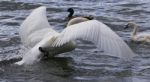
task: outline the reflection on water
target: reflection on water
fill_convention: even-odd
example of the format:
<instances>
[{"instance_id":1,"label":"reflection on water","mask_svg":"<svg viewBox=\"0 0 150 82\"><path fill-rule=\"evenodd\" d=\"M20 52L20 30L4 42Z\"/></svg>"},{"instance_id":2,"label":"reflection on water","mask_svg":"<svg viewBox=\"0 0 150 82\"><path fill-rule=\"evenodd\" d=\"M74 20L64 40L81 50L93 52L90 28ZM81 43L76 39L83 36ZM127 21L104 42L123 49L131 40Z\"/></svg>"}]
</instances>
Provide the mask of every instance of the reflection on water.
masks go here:
<instances>
[{"instance_id":1,"label":"reflection on water","mask_svg":"<svg viewBox=\"0 0 150 82\"><path fill-rule=\"evenodd\" d=\"M139 26L141 31L150 31L150 26L149 28L150 20L150 0L128 0L124 1L120 0L1 0L0 3L0 81L3 82L93 82L91 81L98 82L149 82L150 72L150 44L139 44L130 42L130 31L124 31L123 28L126 23L130 21L135 21ZM66 12L67 8L71 7L75 9L75 14L80 16L81 15L93 15L96 19L101 21L105 23L118 33L130 46L135 53L140 54L135 58L134 58L132 62L126 62L119 59L115 57L105 56L101 54L104 54L98 51L94 45L88 42L78 42L78 45L75 51L70 52L63 54L58 55L58 57L47 60L44 60L36 64L28 66L17 66L12 63L17 61L21 59L22 54L19 54L20 50L22 46L18 33L19 29L18 29L23 20L27 17L32 10L33 9L42 5L47 6L47 14L49 23L53 26L53 29L60 31L64 28L66 23L64 20L68 13Z\"/></svg>"}]
</instances>

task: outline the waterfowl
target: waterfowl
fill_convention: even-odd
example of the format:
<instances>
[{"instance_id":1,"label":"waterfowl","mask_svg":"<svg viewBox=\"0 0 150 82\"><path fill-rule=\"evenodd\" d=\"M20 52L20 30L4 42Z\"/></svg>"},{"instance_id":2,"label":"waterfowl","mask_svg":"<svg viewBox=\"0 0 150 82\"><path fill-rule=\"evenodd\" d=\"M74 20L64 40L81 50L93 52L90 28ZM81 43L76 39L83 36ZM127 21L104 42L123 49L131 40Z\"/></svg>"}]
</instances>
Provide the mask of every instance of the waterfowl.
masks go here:
<instances>
[{"instance_id":1,"label":"waterfowl","mask_svg":"<svg viewBox=\"0 0 150 82\"><path fill-rule=\"evenodd\" d=\"M130 28L134 29L133 30L132 34L131 35L131 40L135 42L143 42L150 43L150 32L144 32L138 33L138 25L137 27L136 23L132 22L130 22L126 25L125 29Z\"/></svg>"},{"instance_id":2,"label":"waterfowl","mask_svg":"<svg viewBox=\"0 0 150 82\"><path fill-rule=\"evenodd\" d=\"M46 15L46 7L42 6L32 11L32 12L25 20L21 25L20 28L20 32L21 40L23 43L29 50L23 57L21 61L14 63L19 65L26 64L32 64L39 61L43 55L44 54L48 54L48 56L54 56L58 54L71 51L75 49L76 48L75 41L75 40L80 39L87 40L93 42L97 47L99 49L105 52L106 54L107 55L119 57L125 60L129 60L133 57L135 56L135 55L125 42L114 32L106 25L101 22L97 20L91 20L85 21L83 20L78 23L74 24L74 22L74 21L79 20L81 19L78 18L72 19L68 22L71 22L72 21L73 23L69 23L67 27L60 33L57 32L51 28L53 26L49 25Z\"/></svg>"},{"instance_id":3,"label":"waterfowl","mask_svg":"<svg viewBox=\"0 0 150 82\"><path fill-rule=\"evenodd\" d=\"M69 13L67 17L68 21L69 20L77 17L72 15L74 15L74 9L72 8L68 8L68 10L67 10ZM89 16L80 16L80 18L84 18L90 20L94 19L95 18L91 15Z\"/></svg>"}]
</instances>

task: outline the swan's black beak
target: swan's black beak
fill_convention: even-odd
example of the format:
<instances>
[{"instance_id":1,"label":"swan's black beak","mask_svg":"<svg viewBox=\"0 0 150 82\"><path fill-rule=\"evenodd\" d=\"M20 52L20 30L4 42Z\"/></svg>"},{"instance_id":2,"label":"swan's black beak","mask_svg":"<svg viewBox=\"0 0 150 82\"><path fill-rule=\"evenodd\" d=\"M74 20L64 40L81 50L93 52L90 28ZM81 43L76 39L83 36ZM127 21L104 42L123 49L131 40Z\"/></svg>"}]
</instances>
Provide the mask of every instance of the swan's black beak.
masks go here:
<instances>
[{"instance_id":1,"label":"swan's black beak","mask_svg":"<svg viewBox=\"0 0 150 82\"><path fill-rule=\"evenodd\" d=\"M127 25L123 28L126 29L130 27Z\"/></svg>"}]
</instances>

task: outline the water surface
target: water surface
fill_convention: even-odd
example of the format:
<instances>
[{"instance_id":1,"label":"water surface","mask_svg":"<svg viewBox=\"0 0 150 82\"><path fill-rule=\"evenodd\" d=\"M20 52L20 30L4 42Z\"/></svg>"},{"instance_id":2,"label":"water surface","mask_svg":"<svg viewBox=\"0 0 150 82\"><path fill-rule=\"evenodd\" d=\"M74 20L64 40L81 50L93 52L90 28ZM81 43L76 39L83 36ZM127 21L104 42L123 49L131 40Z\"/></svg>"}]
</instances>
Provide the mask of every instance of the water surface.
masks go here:
<instances>
[{"instance_id":1,"label":"water surface","mask_svg":"<svg viewBox=\"0 0 150 82\"><path fill-rule=\"evenodd\" d=\"M124 0L126 1L120 0L84 0L1 0L0 3L0 82L150 82L150 44L138 44L130 42L130 36L131 30L124 30L123 28L126 23L130 21L135 21L140 28L140 32L149 31L150 27L149 28L150 20L150 0ZM48 20L55 30L60 31L64 28L66 23L64 18L69 14L65 11L70 7L75 8L75 14L79 16L85 15L85 16L89 15L93 15L96 19L103 22L109 26L120 36L125 40L135 53L139 55L130 62L126 62L119 59L115 57L105 56L100 53L93 44L83 41L78 41L78 46L74 51L63 54L61 54L57 57L49 60L45 60L33 65L27 66L17 66L12 63L21 59L22 55L19 51L22 46L18 32L19 31L19 27L22 22L31 12L35 8L41 6L47 6L47 14Z\"/></svg>"}]
</instances>

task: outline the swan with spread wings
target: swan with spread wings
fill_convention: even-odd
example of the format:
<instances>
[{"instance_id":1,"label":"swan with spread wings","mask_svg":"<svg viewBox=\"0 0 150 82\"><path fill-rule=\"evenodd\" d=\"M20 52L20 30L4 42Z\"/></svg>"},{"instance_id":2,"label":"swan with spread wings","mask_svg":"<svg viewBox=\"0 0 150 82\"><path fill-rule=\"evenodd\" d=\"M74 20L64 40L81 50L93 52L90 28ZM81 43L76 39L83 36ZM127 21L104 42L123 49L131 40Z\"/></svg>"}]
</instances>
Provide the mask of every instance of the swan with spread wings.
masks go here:
<instances>
[{"instance_id":1,"label":"swan with spread wings","mask_svg":"<svg viewBox=\"0 0 150 82\"><path fill-rule=\"evenodd\" d=\"M21 40L25 47L27 47L29 50L23 57L21 61L15 63L19 65L26 64L32 64L35 62L39 61L44 55L53 56L57 55L58 54L71 51L75 49L75 40L80 39L86 40L90 41L94 43L98 49L103 51L108 55L123 58L121 59L129 60L133 57L135 56L135 55L125 42L114 32L106 25L103 23L97 20L89 20L85 18L82 19L78 18L74 18L69 21L67 27L60 33L57 32L51 28L53 26L49 25L46 15L46 7L42 6L32 11L32 12L25 20L21 25L20 30L20 34ZM72 20L78 20L81 22L75 22Z\"/></svg>"}]
</instances>

